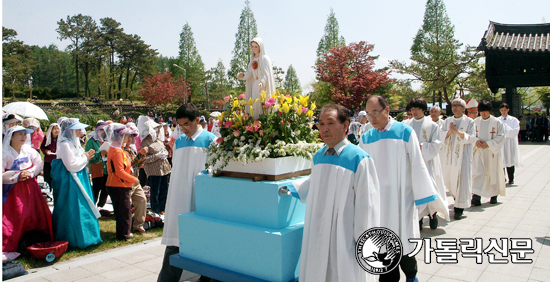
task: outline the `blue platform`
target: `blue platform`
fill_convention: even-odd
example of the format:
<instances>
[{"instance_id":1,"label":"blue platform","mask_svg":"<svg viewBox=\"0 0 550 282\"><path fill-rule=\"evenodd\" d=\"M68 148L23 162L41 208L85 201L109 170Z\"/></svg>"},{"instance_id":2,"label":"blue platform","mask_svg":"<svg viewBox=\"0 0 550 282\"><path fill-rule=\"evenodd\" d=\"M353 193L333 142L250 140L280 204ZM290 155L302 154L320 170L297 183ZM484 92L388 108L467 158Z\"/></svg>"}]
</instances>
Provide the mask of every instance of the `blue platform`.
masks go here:
<instances>
[{"instance_id":1,"label":"blue platform","mask_svg":"<svg viewBox=\"0 0 550 282\"><path fill-rule=\"evenodd\" d=\"M224 281L294 281L298 279L299 262L303 232L303 222L306 206L291 196L279 196L278 190L289 180L255 182L251 180L226 177L213 177L209 175L198 175L195 180L196 211L179 215L179 229L180 253L171 257L171 264L189 271Z\"/></svg>"}]
</instances>

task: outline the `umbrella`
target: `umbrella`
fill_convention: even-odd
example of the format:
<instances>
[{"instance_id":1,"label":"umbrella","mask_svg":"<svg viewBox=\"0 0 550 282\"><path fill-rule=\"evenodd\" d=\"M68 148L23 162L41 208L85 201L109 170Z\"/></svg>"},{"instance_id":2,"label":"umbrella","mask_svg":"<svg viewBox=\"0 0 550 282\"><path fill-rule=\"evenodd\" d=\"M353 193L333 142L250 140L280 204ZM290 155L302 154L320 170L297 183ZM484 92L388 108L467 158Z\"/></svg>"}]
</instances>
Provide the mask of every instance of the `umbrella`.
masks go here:
<instances>
[{"instance_id":1,"label":"umbrella","mask_svg":"<svg viewBox=\"0 0 550 282\"><path fill-rule=\"evenodd\" d=\"M221 112L215 111L211 113L210 116L215 117L223 115L220 113Z\"/></svg>"},{"instance_id":2,"label":"umbrella","mask_svg":"<svg viewBox=\"0 0 550 282\"><path fill-rule=\"evenodd\" d=\"M7 113L11 113L20 115L26 117L32 117L38 119L44 120L48 120L48 118L45 112L39 107L29 102L15 102L8 104L2 108L3 111Z\"/></svg>"}]
</instances>

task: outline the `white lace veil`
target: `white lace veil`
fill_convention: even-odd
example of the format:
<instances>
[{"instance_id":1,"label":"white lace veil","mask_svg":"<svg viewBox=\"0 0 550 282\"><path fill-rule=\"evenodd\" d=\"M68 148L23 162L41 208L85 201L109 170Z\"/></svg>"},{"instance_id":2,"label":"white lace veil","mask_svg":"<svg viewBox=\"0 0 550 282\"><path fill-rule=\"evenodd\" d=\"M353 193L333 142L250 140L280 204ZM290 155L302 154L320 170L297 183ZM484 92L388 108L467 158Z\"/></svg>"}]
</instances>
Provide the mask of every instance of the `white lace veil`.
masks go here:
<instances>
[{"instance_id":1,"label":"white lace veil","mask_svg":"<svg viewBox=\"0 0 550 282\"><path fill-rule=\"evenodd\" d=\"M52 131L55 126L59 127L59 124L57 123L51 123L49 127L48 128L45 138L46 138L46 142L45 145L46 147L50 145L52 141ZM59 133L58 136L59 138Z\"/></svg>"},{"instance_id":2,"label":"white lace veil","mask_svg":"<svg viewBox=\"0 0 550 282\"><path fill-rule=\"evenodd\" d=\"M118 123L112 123L110 124L104 128L106 134L107 142L109 142L111 147L119 149L122 148L124 139L124 135L123 129L126 129L126 126L122 124Z\"/></svg>"}]
</instances>

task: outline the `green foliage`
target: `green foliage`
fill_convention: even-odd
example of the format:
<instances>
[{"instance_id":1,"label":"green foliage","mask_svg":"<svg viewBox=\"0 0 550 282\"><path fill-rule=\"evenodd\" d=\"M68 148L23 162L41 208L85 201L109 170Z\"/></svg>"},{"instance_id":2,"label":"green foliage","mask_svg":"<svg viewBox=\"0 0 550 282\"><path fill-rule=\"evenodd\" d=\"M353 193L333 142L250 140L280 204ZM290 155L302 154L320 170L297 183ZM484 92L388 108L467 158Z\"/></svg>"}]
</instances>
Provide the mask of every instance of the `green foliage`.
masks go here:
<instances>
[{"instance_id":1,"label":"green foliage","mask_svg":"<svg viewBox=\"0 0 550 282\"><path fill-rule=\"evenodd\" d=\"M453 90L456 85L458 76L469 71L473 64L477 63L482 54L474 48L467 46L463 51L459 51L462 46L454 37L454 28L447 14L443 0L427 0L423 24L417 34L411 47L411 59L412 63L409 65L395 60L390 63L397 69L398 73L411 75L417 80L422 81L425 87L429 91L442 91L446 102L450 104L450 100L454 99L454 92Z\"/></svg>"},{"instance_id":2,"label":"green foliage","mask_svg":"<svg viewBox=\"0 0 550 282\"><path fill-rule=\"evenodd\" d=\"M72 113L68 113L60 110L54 110L53 113L47 114L49 120L39 120L41 127L44 131L48 129L49 125L56 122L61 117L78 118L80 122L89 125L94 128L98 120L105 120L103 121L111 120L110 116L102 112L98 111L93 112L89 114Z\"/></svg>"},{"instance_id":3,"label":"green foliage","mask_svg":"<svg viewBox=\"0 0 550 282\"><path fill-rule=\"evenodd\" d=\"M317 60L324 60L325 54L329 53L331 47L342 46L346 45L344 37L339 35L339 26L333 10L332 7L326 23L323 36L320 41L316 52L317 56Z\"/></svg>"},{"instance_id":4,"label":"green foliage","mask_svg":"<svg viewBox=\"0 0 550 282\"><path fill-rule=\"evenodd\" d=\"M547 115L550 115L550 87L546 86L548 87L536 87L535 90L536 95L538 96L544 107L545 108L546 108Z\"/></svg>"},{"instance_id":5,"label":"green foliage","mask_svg":"<svg viewBox=\"0 0 550 282\"><path fill-rule=\"evenodd\" d=\"M232 54L233 55L228 73L229 80L233 86L238 88L243 92L245 88L245 82L236 78L238 73L246 71L251 56L250 43L258 34L256 22L254 15L250 7L250 1L246 0L245 5L241 13L240 20L237 32L235 36L236 40Z\"/></svg>"},{"instance_id":6,"label":"green foliage","mask_svg":"<svg viewBox=\"0 0 550 282\"><path fill-rule=\"evenodd\" d=\"M282 89L284 86L283 80L284 72L281 68L274 65L273 66L273 73L276 86L277 89Z\"/></svg>"},{"instance_id":7,"label":"green foliage","mask_svg":"<svg viewBox=\"0 0 550 282\"><path fill-rule=\"evenodd\" d=\"M75 74L74 65L72 65L72 57L69 53L59 50L56 45L51 44L47 47L45 46L41 47L33 46L32 50L33 58L37 63L33 68L33 95L36 91L37 86L46 88L59 89L59 92L72 92L76 94L75 81ZM45 99L53 99L47 97Z\"/></svg>"},{"instance_id":8,"label":"green foliage","mask_svg":"<svg viewBox=\"0 0 550 282\"><path fill-rule=\"evenodd\" d=\"M299 79L297 75L295 70L291 64L288 68L287 73L285 78L284 87L285 90L290 92L297 93L301 94L302 91Z\"/></svg>"},{"instance_id":9,"label":"green foliage","mask_svg":"<svg viewBox=\"0 0 550 282\"><path fill-rule=\"evenodd\" d=\"M310 84L313 88L313 92L310 93L311 99L311 101L315 102L318 106L320 108L325 105L333 103L332 102L331 97L329 93L332 88L334 88L329 82L321 81L315 81Z\"/></svg>"},{"instance_id":10,"label":"green foliage","mask_svg":"<svg viewBox=\"0 0 550 282\"><path fill-rule=\"evenodd\" d=\"M10 91L14 99L17 92L21 93L21 89L27 86L32 73L32 68L36 63L32 58L32 54L31 47L16 39L17 33L15 30L2 27L3 34L2 41L2 74L4 89Z\"/></svg>"},{"instance_id":11,"label":"green foliage","mask_svg":"<svg viewBox=\"0 0 550 282\"><path fill-rule=\"evenodd\" d=\"M212 68L207 72L208 74L207 78L208 82L208 90L210 97L210 103L215 100L221 99L226 96L230 95L230 91L231 87L227 78L226 70L221 59L217 62L217 66Z\"/></svg>"},{"instance_id":12,"label":"green foliage","mask_svg":"<svg viewBox=\"0 0 550 282\"><path fill-rule=\"evenodd\" d=\"M185 70L178 69L174 75L177 75L183 72L186 83L190 84L190 94L189 101L191 101L192 97L199 95L202 89L201 86L204 82L204 72L205 74L204 66L202 59L197 49L191 28L187 22L183 28L182 32L180 33L179 50L179 66Z\"/></svg>"}]
</instances>

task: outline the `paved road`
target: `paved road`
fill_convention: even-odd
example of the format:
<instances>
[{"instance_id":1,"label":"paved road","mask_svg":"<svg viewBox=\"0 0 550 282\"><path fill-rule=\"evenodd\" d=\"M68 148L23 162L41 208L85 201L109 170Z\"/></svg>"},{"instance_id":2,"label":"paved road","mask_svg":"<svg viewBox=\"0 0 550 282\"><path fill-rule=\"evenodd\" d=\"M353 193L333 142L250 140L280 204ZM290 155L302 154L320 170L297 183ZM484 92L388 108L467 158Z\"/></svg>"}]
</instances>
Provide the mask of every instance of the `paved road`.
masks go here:
<instances>
[{"instance_id":1,"label":"paved road","mask_svg":"<svg viewBox=\"0 0 550 282\"><path fill-rule=\"evenodd\" d=\"M539 143L520 144L520 150L523 157L523 166L516 168L515 185L507 186L507 196L499 196L499 203L495 205L488 204L488 199L482 199L483 205L465 210L465 218L459 221L440 222L440 228L431 231L425 221L422 237L431 239L432 247L436 247L435 238L482 238L484 246L488 245L490 238L531 238L534 252L526 256L534 261L530 264L489 264L486 255L482 256L483 262L477 265L474 258L464 258L458 253L458 264L437 264L435 253L431 254L432 263L428 264L424 263L424 251L420 252L417 256L419 267L418 277L420 281L438 282L455 281L515 281L550 281L550 155L550 146ZM147 242L90 255L42 268L30 270L30 274L9 281L97 281L101 282L116 281L155 281L161 266L164 249L159 238ZM197 275L186 272L180 281L196 281ZM451 212L453 199L449 199ZM402 274L401 281L406 281Z\"/></svg>"}]
</instances>

